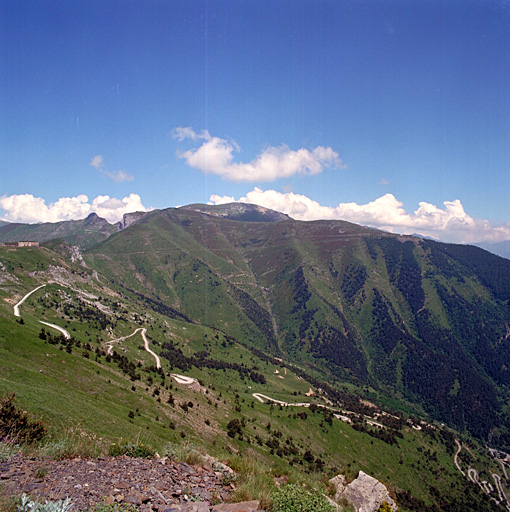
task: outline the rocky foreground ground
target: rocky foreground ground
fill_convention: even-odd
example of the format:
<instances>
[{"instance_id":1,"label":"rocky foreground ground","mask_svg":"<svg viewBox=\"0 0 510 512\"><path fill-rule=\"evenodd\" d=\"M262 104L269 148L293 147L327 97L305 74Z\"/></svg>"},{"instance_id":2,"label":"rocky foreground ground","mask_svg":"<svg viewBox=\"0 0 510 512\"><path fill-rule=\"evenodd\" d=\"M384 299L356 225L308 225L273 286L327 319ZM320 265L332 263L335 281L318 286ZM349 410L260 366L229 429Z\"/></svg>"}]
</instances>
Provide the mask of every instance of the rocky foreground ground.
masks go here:
<instances>
[{"instance_id":1,"label":"rocky foreground ground","mask_svg":"<svg viewBox=\"0 0 510 512\"><path fill-rule=\"evenodd\" d=\"M73 512L87 511L94 505L103 503L133 505L141 512L252 512L259 509L259 503L255 501L236 504L225 504L234 487L230 473L206 465L193 467L183 462L175 462L167 458L153 459L132 458L126 457L89 459L76 459L57 461L29 458L19 454L0 462L0 483L5 493L17 495L25 493L42 502L46 500L62 500L68 497L74 502Z\"/></svg>"}]
</instances>

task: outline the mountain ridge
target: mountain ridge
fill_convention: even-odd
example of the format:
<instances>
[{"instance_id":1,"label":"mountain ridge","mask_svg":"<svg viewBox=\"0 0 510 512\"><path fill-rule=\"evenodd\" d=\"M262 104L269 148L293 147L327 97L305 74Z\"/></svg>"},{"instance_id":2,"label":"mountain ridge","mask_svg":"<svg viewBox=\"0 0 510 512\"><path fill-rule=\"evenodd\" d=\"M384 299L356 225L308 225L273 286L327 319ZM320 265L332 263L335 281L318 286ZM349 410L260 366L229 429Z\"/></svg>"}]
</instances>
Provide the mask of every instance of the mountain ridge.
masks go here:
<instances>
[{"instance_id":1,"label":"mountain ridge","mask_svg":"<svg viewBox=\"0 0 510 512\"><path fill-rule=\"evenodd\" d=\"M249 222L273 222L289 220L292 218L283 213L257 205L246 203L234 203L218 205L192 204L180 207L180 208L200 212L212 216L234 220Z\"/></svg>"},{"instance_id":2,"label":"mountain ridge","mask_svg":"<svg viewBox=\"0 0 510 512\"><path fill-rule=\"evenodd\" d=\"M510 384L510 349L506 341L510 295L510 262L473 246L446 244L412 236L391 234L338 220L298 221L258 206L234 203L220 206L198 205L126 214L121 222L113 226L93 213L81 221L43 224L33 229L42 240L57 236L73 246L73 241L84 249L83 263L150 301L161 303L194 322L216 328L255 347L320 369L330 378L359 386L370 384L385 396L397 395L404 402L417 402L434 416L484 438L497 436L504 445L510 445L510 424L500 404ZM4 236L31 232L20 226L3 226ZM422 361L430 360L435 372L425 371ZM469 419L479 413L483 409L483 422ZM436 386L437 378L444 381L442 386Z\"/></svg>"},{"instance_id":3,"label":"mountain ridge","mask_svg":"<svg viewBox=\"0 0 510 512\"><path fill-rule=\"evenodd\" d=\"M508 313L510 263L475 247L449 245L409 236L394 235L339 221L245 222L207 215L188 209L169 209L154 212L86 252L85 259L91 266L132 288L169 304L196 322L218 328L236 338L248 340L255 347L327 369L331 377L359 385L371 383L384 393L400 395L405 400L418 400L429 412L459 428L468 428L478 436L487 437L500 420L501 409L498 396L509 384L510 348L498 342L505 337ZM434 374L424 370L423 360L433 361ZM482 315L490 315L493 323L490 327ZM483 411L483 420L470 420L479 414ZM444 379L444 384L438 388L436 379Z\"/></svg>"},{"instance_id":4,"label":"mountain ridge","mask_svg":"<svg viewBox=\"0 0 510 512\"><path fill-rule=\"evenodd\" d=\"M74 260L68 243L48 242L38 248L0 247L0 389L13 392L38 413L56 420L52 428L76 420L87 431L115 442L140 430L160 449L169 441L192 440L215 450L268 460L307 473L347 474L352 480L360 469L391 485L403 510L472 510L467 504L484 503L479 486L465 478L468 468L479 467L480 480L492 481L491 473L501 467L482 448L480 442L504 449L508 446L508 420L504 405L508 395L508 263L478 248L442 244L409 236L394 235L339 221L246 222L216 217L192 210L170 208L151 212L84 251L81 260ZM21 307L21 319L13 316L13 306L29 294ZM456 439L472 451L456 457ZM64 328L72 337L65 340L51 324ZM162 368L157 368L153 354L158 355ZM439 420L457 430L441 426ZM492 509L488 502L481 509Z\"/></svg>"}]
</instances>

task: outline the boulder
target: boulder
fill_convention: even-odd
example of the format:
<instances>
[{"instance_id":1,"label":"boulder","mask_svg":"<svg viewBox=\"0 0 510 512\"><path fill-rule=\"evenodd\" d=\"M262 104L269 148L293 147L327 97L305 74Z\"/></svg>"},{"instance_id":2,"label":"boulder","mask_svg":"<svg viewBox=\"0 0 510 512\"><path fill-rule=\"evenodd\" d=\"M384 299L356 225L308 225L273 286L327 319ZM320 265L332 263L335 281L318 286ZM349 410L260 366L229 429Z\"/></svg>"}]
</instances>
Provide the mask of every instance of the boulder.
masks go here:
<instances>
[{"instance_id":1,"label":"boulder","mask_svg":"<svg viewBox=\"0 0 510 512\"><path fill-rule=\"evenodd\" d=\"M347 485L347 481L345 476L341 474L340 474L329 480L329 483L333 486L334 486L336 492L335 493L334 500L337 501L340 499Z\"/></svg>"},{"instance_id":2,"label":"boulder","mask_svg":"<svg viewBox=\"0 0 510 512\"><path fill-rule=\"evenodd\" d=\"M352 482L343 488L343 491L339 490L345 482L345 476L343 482L341 478L336 481L337 494L334 496L337 501L343 498L347 499L353 506L356 512L376 512L384 500L395 511L398 509L396 504L389 494L388 490L381 482L360 470L358 477Z\"/></svg>"}]
</instances>

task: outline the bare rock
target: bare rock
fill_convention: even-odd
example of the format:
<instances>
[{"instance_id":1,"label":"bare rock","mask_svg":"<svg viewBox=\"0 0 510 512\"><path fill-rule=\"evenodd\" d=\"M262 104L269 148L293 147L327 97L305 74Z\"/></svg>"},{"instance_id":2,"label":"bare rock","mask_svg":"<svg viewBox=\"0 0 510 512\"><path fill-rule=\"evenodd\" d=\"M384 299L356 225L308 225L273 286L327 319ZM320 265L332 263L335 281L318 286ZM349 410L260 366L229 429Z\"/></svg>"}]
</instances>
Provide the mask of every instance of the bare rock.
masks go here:
<instances>
[{"instance_id":1,"label":"bare rock","mask_svg":"<svg viewBox=\"0 0 510 512\"><path fill-rule=\"evenodd\" d=\"M376 479L368 475L362 471L360 471L357 479L347 485L344 491L339 497L345 498L352 503L356 512L376 512L384 500L389 504L393 510L397 510L397 506L394 501L390 496L386 487Z\"/></svg>"},{"instance_id":2,"label":"bare rock","mask_svg":"<svg viewBox=\"0 0 510 512\"><path fill-rule=\"evenodd\" d=\"M336 490L334 498L335 501L338 501L343 493L347 485L347 481L345 476L341 474L340 474L329 480L329 483L334 486L335 490Z\"/></svg>"},{"instance_id":3,"label":"bare rock","mask_svg":"<svg viewBox=\"0 0 510 512\"><path fill-rule=\"evenodd\" d=\"M125 497L124 501L128 503L140 506L141 505L150 501L150 498L144 495L138 491L134 489Z\"/></svg>"},{"instance_id":4,"label":"bare rock","mask_svg":"<svg viewBox=\"0 0 510 512\"><path fill-rule=\"evenodd\" d=\"M230 504L226 504L226 503L214 506L211 512L254 512L260 510L260 503L257 499L253 501L248 501Z\"/></svg>"},{"instance_id":5,"label":"bare rock","mask_svg":"<svg viewBox=\"0 0 510 512\"><path fill-rule=\"evenodd\" d=\"M208 504L204 502L197 502L193 503L189 503L181 504L175 506L175 511L184 512L209 512L210 509ZM172 512L174 511L174 508L171 508Z\"/></svg>"}]
</instances>

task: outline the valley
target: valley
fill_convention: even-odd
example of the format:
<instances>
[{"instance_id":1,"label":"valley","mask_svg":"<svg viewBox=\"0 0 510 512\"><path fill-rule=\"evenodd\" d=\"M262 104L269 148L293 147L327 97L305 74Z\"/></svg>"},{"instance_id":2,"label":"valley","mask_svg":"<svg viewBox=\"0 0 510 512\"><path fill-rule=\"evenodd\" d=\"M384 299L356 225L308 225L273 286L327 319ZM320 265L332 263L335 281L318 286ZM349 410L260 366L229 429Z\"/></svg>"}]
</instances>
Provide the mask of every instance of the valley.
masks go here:
<instances>
[{"instance_id":1,"label":"valley","mask_svg":"<svg viewBox=\"0 0 510 512\"><path fill-rule=\"evenodd\" d=\"M163 455L169 444L189 443L234 466L236 457L250 457L267 476L305 482L326 492L328 479L340 473L352 481L362 469L388 486L401 510L501 510L508 507L507 473L503 462L493 457L487 447L508 451L510 422L507 404L510 361L509 337L510 262L478 249L397 236L338 221L299 222L262 212L248 211L251 221L232 219L224 206L219 217L203 206L149 212L98 242L96 235L76 250L65 239L42 242L42 247L0 247L0 391L4 395L15 393L17 402L48 425L49 444L63 438L89 452L104 453L112 443L139 438Z\"/></svg>"}]
</instances>

